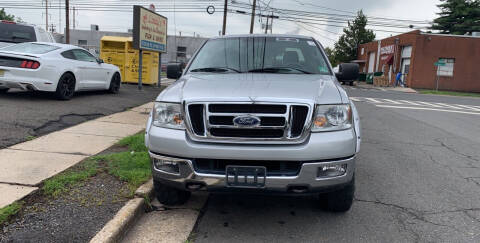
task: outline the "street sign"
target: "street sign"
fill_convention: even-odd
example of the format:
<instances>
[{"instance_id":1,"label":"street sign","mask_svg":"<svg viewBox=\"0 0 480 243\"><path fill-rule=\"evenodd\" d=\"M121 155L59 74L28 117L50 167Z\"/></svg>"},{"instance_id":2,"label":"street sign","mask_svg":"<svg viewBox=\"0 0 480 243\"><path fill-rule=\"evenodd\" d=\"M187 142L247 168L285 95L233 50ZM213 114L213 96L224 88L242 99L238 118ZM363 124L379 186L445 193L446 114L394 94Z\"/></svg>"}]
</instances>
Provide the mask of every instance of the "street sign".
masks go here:
<instances>
[{"instance_id":1,"label":"street sign","mask_svg":"<svg viewBox=\"0 0 480 243\"><path fill-rule=\"evenodd\" d=\"M152 11L141 6L136 5L134 6L133 23L133 48L143 50L153 51L158 52L165 53L167 44L167 18Z\"/></svg>"}]
</instances>

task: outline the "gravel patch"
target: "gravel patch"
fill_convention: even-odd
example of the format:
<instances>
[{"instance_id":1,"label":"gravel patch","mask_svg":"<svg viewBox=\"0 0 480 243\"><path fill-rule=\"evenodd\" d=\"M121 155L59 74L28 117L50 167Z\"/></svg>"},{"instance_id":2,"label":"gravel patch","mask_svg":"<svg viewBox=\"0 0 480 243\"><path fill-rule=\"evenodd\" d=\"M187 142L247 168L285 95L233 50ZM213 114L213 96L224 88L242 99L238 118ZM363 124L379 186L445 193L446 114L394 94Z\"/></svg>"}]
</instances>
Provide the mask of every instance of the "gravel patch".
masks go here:
<instances>
[{"instance_id":1,"label":"gravel patch","mask_svg":"<svg viewBox=\"0 0 480 243\"><path fill-rule=\"evenodd\" d=\"M102 172L80 184L73 186L69 192L61 195L54 199L41 195L34 197L27 201L24 207L18 215L8 225L4 226L0 234L0 242L88 242L120 209L128 199L129 191L127 184L106 173Z\"/></svg>"}]
</instances>

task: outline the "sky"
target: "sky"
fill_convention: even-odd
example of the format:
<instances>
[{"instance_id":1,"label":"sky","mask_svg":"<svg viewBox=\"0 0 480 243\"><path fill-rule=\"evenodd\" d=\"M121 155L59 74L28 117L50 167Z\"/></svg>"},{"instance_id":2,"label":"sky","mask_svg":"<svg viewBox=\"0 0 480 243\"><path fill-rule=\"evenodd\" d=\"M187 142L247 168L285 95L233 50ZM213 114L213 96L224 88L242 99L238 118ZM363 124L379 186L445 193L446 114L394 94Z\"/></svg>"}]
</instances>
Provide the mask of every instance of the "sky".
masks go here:
<instances>
[{"instance_id":1,"label":"sky","mask_svg":"<svg viewBox=\"0 0 480 243\"><path fill-rule=\"evenodd\" d=\"M70 0L70 6L80 6L85 3L98 5L105 4L124 8L128 12L78 10L75 15L76 29L89 29L91 24L97 24L101 30L107 30L125 32L132 27L132 14L129 9L129 3L135 2L148 7L149 3L157 4L156 11L168 18L168 33L173 35L175 33L188 36L199 35L205 37L217 36L222 28L223 14L222 10L223 0L105 0ZM439 0L316 0L258 0L258 5L290 10L314 12L313 16L333 16L323 14L336 14L348 16L343 18L348 18L361 9L367 16L406 20L431 21L437 16ZM347 25L343 23L334 23L336 20L326 20L320 24L316 24L287 21L281 17L273 21L273 33L285 34L286 33L313 36L325 46L332 47L342 32L342 27L326 25ZM46 0L0 0L0 8L4 7L6 12L14 15L29 23L45 27L45 9L40 8ZM227 34L242 34L249 33L250 23L250 16L241 14L227 13ZM61 24L62 33L65 26L65 10L58 11L59 2L63 4L65 0L48 0L51 7L49 11L49 22L57 26ZM383 38L403 32L411 31L407 28L393 28L382 26L369 26L368 28L376 29L377 40ZM177 7L188 3L196 4L198 11L193 13L178 12L174 13L162 11L165 6L172 6L174 1ZM265 20L256 16L254 33L264 33L261 27ZM206 7L210 4L216 6L216 11L212 14L206 13ZM232 0L237 4L251 4L253 0ZM406 21L394 21L397 25L408 26ZM29 6L41 6L36 9L20 8L22 2L25 8ZM252 10L241 9L248 13ZM71 16L71 29L73 20ZM239 9L233 7L229 9Z\"/></svg>"}]
</instances>

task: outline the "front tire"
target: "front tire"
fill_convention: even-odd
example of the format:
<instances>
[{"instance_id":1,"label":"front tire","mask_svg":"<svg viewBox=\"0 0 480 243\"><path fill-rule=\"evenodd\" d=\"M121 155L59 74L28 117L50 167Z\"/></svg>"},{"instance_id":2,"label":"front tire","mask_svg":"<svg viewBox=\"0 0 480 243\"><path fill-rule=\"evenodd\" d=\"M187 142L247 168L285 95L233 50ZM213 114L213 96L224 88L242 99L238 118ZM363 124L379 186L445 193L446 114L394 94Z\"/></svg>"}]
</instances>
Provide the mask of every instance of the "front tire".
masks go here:
<instances>
[{"instance_id":1,"label":"front tire","mask_svg":"<svg viewBox=\"0 0 480 243\"><path fill-rule=\"evenodd\" d=\"M165 185L160 182L156 181L154 181L154 187L157 199L161 203L168 206L177 205L181 205L187 202L190 197L191 193L189 191L185 191L181 190Z\"/></svg>"},{"instance_id":2,"label":"front tire","mask_svg":"<svg viewBox=\"0 0 480 243\"><path fill-rule=\"evenodd\" d=\"M75 78L73 74L69 73L66 73L61 76L57 85L57 88L55 92L55 96L60 100L68 100L72 98L74 94L75 90Z\"/></svg>"},{"instance_id":3,"label":"front tire","mask_svg":"<svg viewBox=\"0 0 480 243\"><path fill-rule=\"evenodd\" d=\"M320 200L325 200L324 204L327 210L333 212L344 212L348 211L351 207L353 203L354 199L355 183L355 178L353 177L351 181L346 186L339 190L320 195Z\"/></svg>"},{"instance_id":4,"label":"front tire","mask_svg":"<svg viewBox=\"0 0 480 243\"><path fill-rule=\"evenodd\" d=\"M117 94L118 93L120 89L120 85L121 81L120 76L118 73L115 73L112 77L108 91L109 92L113 94Z\"/></svg>"}]
</instances>

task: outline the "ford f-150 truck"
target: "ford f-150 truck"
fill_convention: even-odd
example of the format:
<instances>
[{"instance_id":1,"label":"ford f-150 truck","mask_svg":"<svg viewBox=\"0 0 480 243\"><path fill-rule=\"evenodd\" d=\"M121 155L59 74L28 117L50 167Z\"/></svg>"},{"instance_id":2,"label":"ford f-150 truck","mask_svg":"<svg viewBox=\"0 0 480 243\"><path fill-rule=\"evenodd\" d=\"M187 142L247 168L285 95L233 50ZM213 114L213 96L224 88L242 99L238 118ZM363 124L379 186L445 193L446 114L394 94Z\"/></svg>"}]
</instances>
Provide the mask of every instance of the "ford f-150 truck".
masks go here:
<instances>
[{"instance_id":1,"label":"ford f-150 truck","mask_svg":"<svg viewBox=\"0 0 480 243\"><path fill-rule=\"evenodd\" d=\"M170 65L167 76L178 80L160 93L148 121L145 138L151 159L155 190L158 200L165 205L181 204L187 202L191 191L199 190L255 193L306 194L319 194L323 205L329 210L337 212L349 211L354 195L355 161L361 141L359 116L355 107L338 81L355 80L358 75L358 64L340 64L338 73L334 73L321 44L313 38L294 35L238 35L210 39L200 48L183 71L179 66Z\"/></svg>"}]
</instances>

